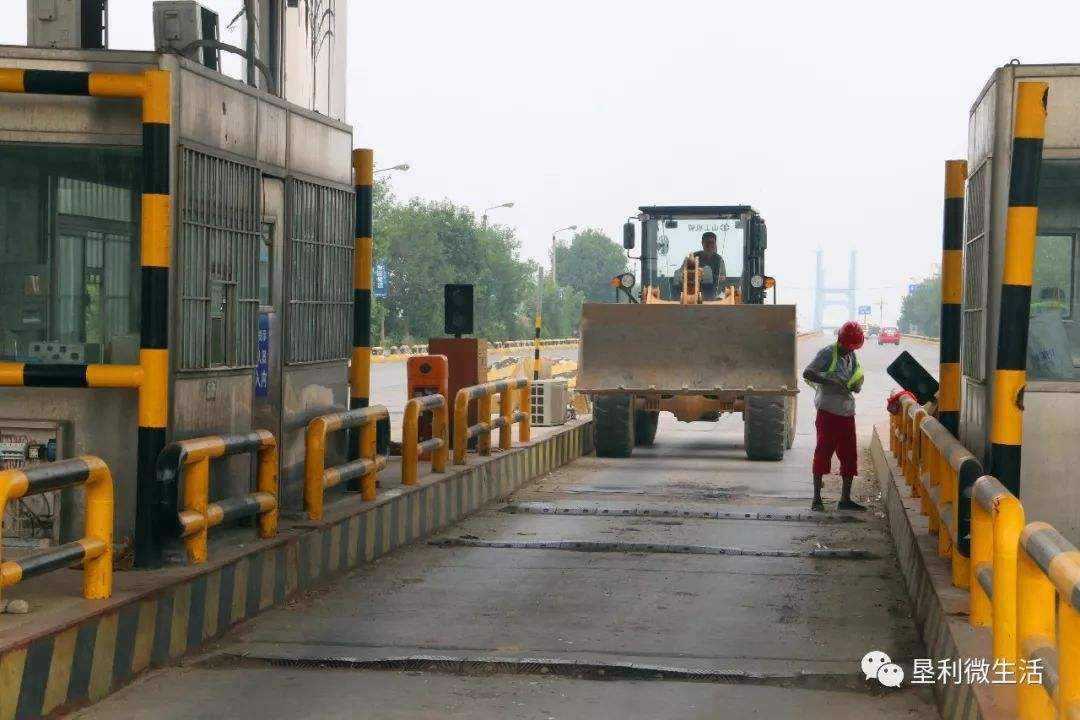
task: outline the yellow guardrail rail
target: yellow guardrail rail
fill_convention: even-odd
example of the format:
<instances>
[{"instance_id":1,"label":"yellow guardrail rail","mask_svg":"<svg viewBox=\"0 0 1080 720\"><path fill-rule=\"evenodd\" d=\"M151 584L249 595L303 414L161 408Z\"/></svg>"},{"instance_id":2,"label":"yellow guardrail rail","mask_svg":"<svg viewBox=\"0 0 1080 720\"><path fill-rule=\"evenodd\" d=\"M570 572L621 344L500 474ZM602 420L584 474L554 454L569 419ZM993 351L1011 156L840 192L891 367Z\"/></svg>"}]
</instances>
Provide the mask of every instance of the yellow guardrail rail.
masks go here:
<instances>
[{"instance_id":1,"label":"yellow guardrail rail","mask_svg":"<svg viewBox=\"0 0 1080 720\"><path fill-rule=\"evenodd\" d=\"M171 529L172 537L183 538L189 561L195 565L207 561L209 529L227 521L247 517L258 517L259 537L270 538L276 536L278 515L278 449L274 435L265 429L247 433L213 436L176 441L165 447L159 457L156 466L156 479L161 490L162 506L162 526ZM256 491L210 503L209 498L211 460L222 457L257 452L258 460Z\"/></svg>"},{"instance_id":2,"label":"yellow guardrail rail","mask_svg":"<svg viewBox=\"0 0 1080 720\"><path fill-rule=\"evenodd\" d=\"M929 531L938 538L938 554L950 561L952 585L966 589L971 583L970 550L971 500L974 484L983 474L982 464L944 426L913 399L903 397L898 415L890 415L890 445L900 465L905 481L920 500L920 512L928 517Z\"/></svg>"},{"instance_id":3,"label":"yellow guardrail rail","mask_svg":"<svg viewBox=\"0 0 1080 720\"><path fill-rule=\"evenodd\" d=\"M1019 541L1024 525L1024 510L1019 501L996 478L985 476L976 481L972 500L970 606L968 611L972 626L990 626L992 630L994 659L1013 663L1017 661L1016 626L1016 594L1017 560Z\"/></svg>"},{"instance_id":4,"label":"yellow guardrail rail","mask_svg":"<svg viewBox=\"0 0 1080 720\"><path fill-rule=\"evenodd\" d=\"M485 383L460 389L455 397L454 418L454 440L453 444L454 464L463 465L467 463L467 446L470 439L476 437L478 455L489 455L491 446L490 434L493 429L499 428L499 447L504 450L512 448L512 424L519 423L519 441L528 442L531 434L531 415L530 380L522 378ZM478 422L474 425L468 425L468 413L470 402L477 400ZM492 417L492 399L496 394L500 398L498 417ZM519 399L518 410L514 410L514 391L518 391Z\"/></svg>"},{"instance_id":5,"label":"yellow guardrail rail","mask_svg":"<svg viewBox=\"0 0 1080 720\"><path fill-rule=\"evenodd\" d=\"M1021 720L1036 720L1080 717L1080 552L1048 523L1032 522L1020 533L1016 580L1016 631L1017 663L1023 666L1038 665L1042 683L1020 683L1017 687L1017 706Z\"/></svg>"},{"instance_id":6,"label":"yellow guardrail rail","mask_svg":"<svg viewBox=\"0 0 1080 720\"><path fill-rule=\"evenodd\" d=\"M448 405L445 397L439 393L425 396L411 398L406 404L404 412L401 452L402 452L402 485L415 485L418 479L420 455L423 452L430 452L432 472L445 472L449 452L448 421ZM420 414L424 410L432 411L432 438L422 442L418 440Z\"/></svg>"},{"instance_id":7,"label":"yellow guardrail rail","mask_svg":"<svg viewBox=\"0 0 1080 720\"><path fill-rule=\"evenodd\" d=\"M1080 551L1050 525L1042 521L1026 524L1023 505L997 478L984 474L968 485L971 475L982 470L975 458L913 400L904 399L900 413L890 416L890 450L897 459L904 479L923 500L923 513L938 517L938 534L949 533L945 555L952 563L952 581L955 586L969 588L969 623L991 629L993 662L1014 672L1018 717L1022 720L1080 719ZM970 559L960 559L969 547Z\"/></svg>"},{"instance_id":8,"label":"yellow guardrail rail","mask_svg":"<svg viewBox=\"0 0 1080 720\"><path fill-rule=\"evenodd\" d=\"M25 558L0 562L0 590L24 580L57 569L83 563L83 594L86 599L108 599L112 592L114 494L112 477L107 465L96 456L82 456L77 458L38 465L25 469L0 471L0 508L6 508L8 501L82 484L86 492L85 537Z\"/></svg>"},{"instance_id":9,"label":"yellow guardrail rail","mask_svg":"<svg viewBox=\"0 0 1080 720\"><path fill-rule=\"evenodd\" d=\"M378 405L319 416L312 420L307 427L304 489L305 505L311 520L322 519L324 507L324 491L345 481L360 478L361 496L364 501L374 501L377 495L376 482L377 473L386 466L387 457L377 453L376 440L376 422L390 418L387 409ZM359 458L331 468L326 468L326 439L329 433L359 427Z\"/></svg>"}]
</instances>

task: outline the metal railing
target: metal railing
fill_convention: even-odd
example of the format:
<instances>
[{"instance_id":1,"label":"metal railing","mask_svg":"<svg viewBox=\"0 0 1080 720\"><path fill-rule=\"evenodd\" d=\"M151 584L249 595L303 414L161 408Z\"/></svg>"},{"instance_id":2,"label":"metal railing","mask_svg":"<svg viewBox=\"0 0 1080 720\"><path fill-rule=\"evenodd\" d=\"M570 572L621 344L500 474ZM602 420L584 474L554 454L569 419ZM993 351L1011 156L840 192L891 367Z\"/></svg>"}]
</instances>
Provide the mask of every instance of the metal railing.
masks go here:
<instances>
[{"instance_id":1,"label":"metal railing","mask_svg":"<svg viewBox=\"0 0 1080 720\"><path fill-rule=\"evenodd\" d=\"M377 453L376 432L376 422L390 418L385 406L375 405L347 411L318 416L308 424L306 440L305 479L304 497L309 519L316 520L323 518L325 490L348 480L360 479L361 497L363 501L374 501L377 495L376 480L377 473L386 466L387 457ZM326 468L326 439L329 433L354 428L360 428L358 458L330 468Z\"/></svg>"},{"instance_id":2,"label":"metal railing","mask_svg":"<svg viewBox=\"0 0 1080 720\"><path fill-rule=\"evenodd\" d=\"M1035 521L1026 525L1023 505L995 476L982 476L970 483L971 475L982 470L976 459L914 401L906 399L899 414L890 416L890 450L899 462L905 481L922 497L929 500L930 510L939 517L939 535L947 532L953 585L969 588L969 621L972 626L991 628L993 663L1016 671L1017 711L1021 720L1080 719L1080 552L1049 524ZM950 509L943 508L949 498Z\"/></svg>"},{"instance_id":3,"label":"metal railing","mask_svg":"<svg viewBox=\"0 0 1080 720\"><path fill-rule=\"evenodd\" d=\"M1016 631L1017 663L1022 666L1037 665L1041 671L1041 684L1019 683L1017 687L1017 707L1021 719L1080 718L1080 552L1048 523L1032 521L1020 534L1017 564L1016 603Z\"/></svg>"},{"instance_id":4,"label":"metal railing","mask_svg":"<svg viewBox=\"0 0 1080 720\"><path fill-rule=\"evenodd\" d=\"M83 594L86 599L108 599L112 592L114 494L111 474L106 464L96 456L82 456L77 458L38 465L26 469L0 471L0 509L6 508L8 501L82 484L86 488L85 537L25 558L0 562L0 589L8 587L28 578L77 564L83 563Z\"/></svg>"},{"instance_id":5,"label":"metal railing","mask_svg":"<svg viewBox=\"0 0 1080 720\"><path fill-rule=\"evenodd\" d=\"M970 555L971 498L975 481L984 474L981 464L943 425L914 400L903 397L899 417L891 415L897 438L892 444L906 482L920 501L920 511L928 517L930 534L938 536L938 555L950 560L953 586L967 588L971 582Z\"/></svg>"},{"instance_id":6,"label":"metal railing","mask_svg":"<svg viewBox=\"0 0 1080 720\"><path fill-rule=\"evenodd\" d=\"M247 433L203 437L174 442L164 448L157 461L156 476L161 495L161 522L170 539L183 538L190 563L199 564L207 560L208 530L229 520L258 516L260 538L270 538L276 536L278 513L278 450L274 435L265 429ZM210 476L210 461L222 457L248 453L258 453L257 491L209 503Z\"/></svg>"},{"instance_id":7,"label":"metal railing","mask_svg":"<svg viewBox=\"0 0 1080 720\"><path fill-rule=\"evenodd\" d=\"M417 483L421 453L426 452L430 453L432 472L445 472L449 451L448 408L446 399L441 393L411 398L406 404L404 412L402 440L402 485L413 485ZM418 440L420 415L425 409L432 412L432 438L422 442Z\"/></svg>"},{"instance_id":8,"label":"metal railing","mask_svg":"<svg viewBox=\"0 0 1080 720\"><path fill-rule=\"evenodd\" d=\"M1016 582L1019 539L1024 526L1024 510L1019 501L996 478L985 476L976 481L972 500L970 599L969 616L972 626L990 626L992 630L993 659L1016 663Z\"/></svg>"},{"instance_id":9,"label":"metal railing","mask_svg":"<svg viewBox=\"0 0 1080 720\"><path fill-rule=\"evenodd\" d=\"M477 438L477 453L482 456L490 454L492 429L499 428L499 448L505 450L512 448L512 424L519 423L519 442L528 442L531 433L529 380L523 378L496 381L463 388L459 390L455 398L454 417L454 464L463 465L467 463L467 446L470 439ZM478 422L472 426L468 422L468 412L470 404L474 399L477 403ZM499 395L499 415L492 418L492 397ZM514 410L513 395L518 390L519 402L518 409Z\"/></svg>"}]
</instances>

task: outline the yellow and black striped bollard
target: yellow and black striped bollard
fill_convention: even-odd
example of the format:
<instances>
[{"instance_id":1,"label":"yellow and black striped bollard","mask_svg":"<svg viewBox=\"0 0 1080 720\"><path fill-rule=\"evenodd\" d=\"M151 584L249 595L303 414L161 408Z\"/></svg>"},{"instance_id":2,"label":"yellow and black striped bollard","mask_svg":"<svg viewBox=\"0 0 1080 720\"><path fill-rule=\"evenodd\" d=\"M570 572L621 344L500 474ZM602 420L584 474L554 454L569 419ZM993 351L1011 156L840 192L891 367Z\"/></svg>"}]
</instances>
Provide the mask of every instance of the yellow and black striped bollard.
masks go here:
<instances>
[{"instance_id":1,"label":"yellow and black striped bollard","mask_svg":"<svg viewBox=\"0 0 1080 720\"><path fill-rule=\"evenodd\" d=\"M962 272L962 254L965 190L967 171L967 162L963 160L946 161L943 230L942 283L942 297L940 325L940 383L938 403L940 422L954 437L958 437L960 408L960 360L963 276Z\"/></svg>"},{"instance_id":2,"label":"yellow and black striped bollard","mask_svg":"<svg viewBox=\"0 0 1080 720\"><path fill-rule=\"evenodd\" d=\"M1023 412L1022 394L1026 380L1026 356L1038 213L1037 199L1046 115L1048 84L1044 82L1020 82L1017 87L1012 157L1002 279L996 367L993 385L993 414L991 428L990 472L1013 494L1020 498L1020 478Z\"/></svg>"}]
</instances>

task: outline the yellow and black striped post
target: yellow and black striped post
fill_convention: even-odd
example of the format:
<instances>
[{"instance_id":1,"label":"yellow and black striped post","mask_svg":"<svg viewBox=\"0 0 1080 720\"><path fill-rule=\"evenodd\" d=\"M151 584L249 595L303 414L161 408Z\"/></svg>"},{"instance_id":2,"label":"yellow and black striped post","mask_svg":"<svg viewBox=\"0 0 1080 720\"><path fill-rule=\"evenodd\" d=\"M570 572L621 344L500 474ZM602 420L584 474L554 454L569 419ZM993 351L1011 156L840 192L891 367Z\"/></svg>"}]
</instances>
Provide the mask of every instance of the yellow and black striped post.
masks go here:
<instances>
[{"instance_id":1,"label":"yellow and black striped post","mask_svg":"<svg viewBox=\"0 0 1080 720\"><path fill-rule=\"evenodd\" d=\"M157 457L165 447L168 418L168 315L170 248L170 136L171 98L170 75L165 71L152 70L144 72L145 84L142 107L143 135L143 189L141 201L141 307L140 364L144 373L138 404L138 454L136 496L135 563L137 567L155 567L162 563L162 538L157 526L157 514L160 503L155 475Z\"/></svg>"},{"instance_id":2,"label":"yellow and black striped post","mask_svg":"<svg viewBox=\"0 0 1080 720\"><path fill-rule=\"evenodd\" d=\"M962 304L962 241L967 163L963 160L946 161L945 174L945 193L943 226L942 297L940 323L940 362L939 377L940 383L938 405L940 422L954 437L958 437L960 408L960 360Z\"/></svg>"},{"instance_id":3,"label":"yellow and black striped post","mask_svg":"<svg viewBox=\"0 0 1080 720\"><path fill-rule=\"evenodd\" d=\"M1023 412L1021 395L1026 382L1026 360L1031 292L1034 268L1040 168L1045 127L1048 84L1044 82L1019 82L1017 89L1002 279L996 365L993 384L993 412L991 428L990 474L998 478L1009 491L1020 498L1020 478Z\"/></svg>"},{"instance_id":4,"label":"yellow and black striped post","mask_svg":"<svg viewBox=\"0 0 1080 720\"><path fill-rule=\"evenodd\" d=\"M142 107L142 178L140 255L141 259L140 359L138 366L112 365L80 365L0 363L0 385L85 388L90 387L138 388L139 394L134 560L137 567L153 567L161 564L161 537L155 525L159 498L154 477L155 460L165 444L168 394L168 280L170 260L170 149L171 79L168 70L147 70L140 74L113 74L88 72L0 68L0 92L141 99Z\"/></svg>"},{"instance_id":5,"label":"yellow and black striped post","mask_svg":"<svg viewBox=\"0 0 1080 720\"><path fill-rule=\"evenodd\" d=\"M542 305L544 278L543 277L543 269L540 268L538 274L538 286L537 301L535 319L535 329L533 345L533 380L538 382L541 368L540 351L540 344L542 324Z\"/></svg>"},{"instance_id":6,"label":"yellow and black striped post","mask_svg":"<svg viewBox=\"0 0 1080 720\"><path fill-rule=\"evenodd\" d=\"M370 400L371 330L372 267L373 255L373 195L374 173L373 149L355 149L352 154L355 194L355 240L353 328L353 346L349 376L350 394L350 409L368 408ZM359 446L361 434L357 428L348 432L348 460L374 455L374 448L365 448L363 455ZM349 481L348 488L352 490L360 490L360 478Z\"/></svg>"}]
</instances>

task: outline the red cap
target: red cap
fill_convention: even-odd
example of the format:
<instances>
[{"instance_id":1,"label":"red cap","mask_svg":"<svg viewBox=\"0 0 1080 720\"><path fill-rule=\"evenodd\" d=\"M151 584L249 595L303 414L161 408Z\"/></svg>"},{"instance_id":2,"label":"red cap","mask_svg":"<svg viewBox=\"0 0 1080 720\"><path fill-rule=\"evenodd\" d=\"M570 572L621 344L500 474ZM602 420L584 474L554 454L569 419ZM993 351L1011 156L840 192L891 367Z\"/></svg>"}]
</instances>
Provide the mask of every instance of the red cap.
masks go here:
<instances>
[{"instance_id":1,"label":"red cap","mask_svg":"<svg viewBox=\"0 0 1080 720\"><path fill-rule=\"evenodd\" d=\"M856 350L862 347L864 343L864 334L861 326L856 321L848 321L842 325L838 334L838 339L840 343L845 349L852 350Z\"/></svg>"}]
</instances>

